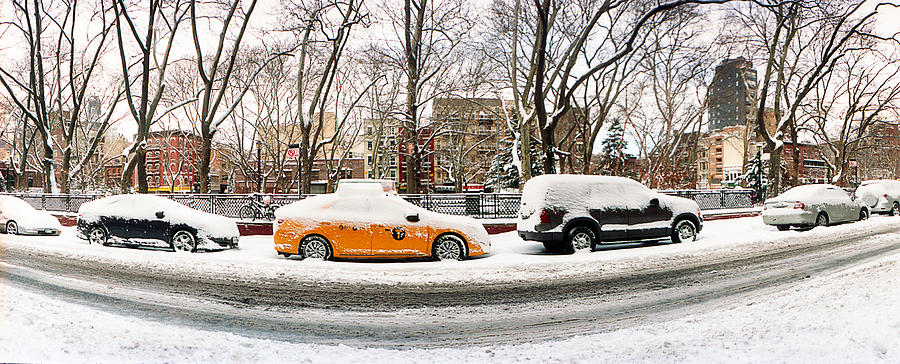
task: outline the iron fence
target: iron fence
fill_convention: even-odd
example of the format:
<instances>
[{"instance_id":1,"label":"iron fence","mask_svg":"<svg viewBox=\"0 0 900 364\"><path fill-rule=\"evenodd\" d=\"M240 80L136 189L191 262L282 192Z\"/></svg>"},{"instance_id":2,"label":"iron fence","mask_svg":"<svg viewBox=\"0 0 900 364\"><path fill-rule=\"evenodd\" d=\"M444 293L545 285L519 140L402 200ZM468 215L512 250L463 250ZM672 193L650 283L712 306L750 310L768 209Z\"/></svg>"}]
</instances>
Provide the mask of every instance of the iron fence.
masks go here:
<instances>
[{"instance_id":1,"label":"iron fence","mask_svg":"<svg viewBox=\"0 0 900 364\"><path fill-rule=\"evenodd\" d=\"M461 215L481 219L516 218L519 207L520 194L484 193L473 193L469 194L405 194L400 196L413 204L431 211L453 215ZM157 194L169 198L184 205L198 210L233 218L238 218L242 207L251 203L251 199L256 199L258 203L266 200L278 205L283 206L300 200L311 195L300 196L293 194L256 195L214 194ZM664 194L688 198L696 201L702 210L729 209L753 207L752 198L753 190L670 190L660 192ZM94 194L67 195L63 194L21 194L11 193L39 209L75 213L83 203L104 197L104 195Z\"/></svg>"}]
</instances>

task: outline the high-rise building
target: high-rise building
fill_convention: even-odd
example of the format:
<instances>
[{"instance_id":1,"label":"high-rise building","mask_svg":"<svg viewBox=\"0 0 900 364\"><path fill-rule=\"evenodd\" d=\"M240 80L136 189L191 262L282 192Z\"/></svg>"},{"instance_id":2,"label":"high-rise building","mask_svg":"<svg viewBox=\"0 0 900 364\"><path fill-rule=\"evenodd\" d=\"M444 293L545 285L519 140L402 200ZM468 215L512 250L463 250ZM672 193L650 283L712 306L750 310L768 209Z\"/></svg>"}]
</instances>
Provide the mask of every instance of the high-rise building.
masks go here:
<instances>
[{"instance_id":1,"label":"high-rise building","mask_svg":"<svg viewBox=\"0 0 900 364\"><path fill-rule=\"evenodd\" d=\"M714 78L708 89L709 131L716 131L728 126L750 125L754 121L756 103L757 73L751 62L742 57L727 59L717 66Z\"/></svg>"}]
</instances>

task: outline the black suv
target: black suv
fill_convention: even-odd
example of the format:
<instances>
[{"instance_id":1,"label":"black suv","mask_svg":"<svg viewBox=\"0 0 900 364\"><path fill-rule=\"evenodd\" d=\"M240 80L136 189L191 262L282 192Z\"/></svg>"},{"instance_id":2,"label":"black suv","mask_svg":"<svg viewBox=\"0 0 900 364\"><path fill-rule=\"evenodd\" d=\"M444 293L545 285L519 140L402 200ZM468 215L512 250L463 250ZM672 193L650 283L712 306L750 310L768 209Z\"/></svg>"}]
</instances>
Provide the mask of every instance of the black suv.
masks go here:
<instances>
[{"instance_id":1,"label":"black suv","mask_svg":"<svg viewBox=\"0 0 900 364\"><path fill-rule=\"evenodd\" d=\"M670 238L676 243L695 240L697 234L702 228L702 219L697 203L688 199L660 194L631 179L620 177L580 175L558 175L540 175L526 182L522 194L517 230L522 239L541 241L548 250L573 252L580 249L595 248L597 244L605 242L655 240Z\"/></svg>"}]
</instances>

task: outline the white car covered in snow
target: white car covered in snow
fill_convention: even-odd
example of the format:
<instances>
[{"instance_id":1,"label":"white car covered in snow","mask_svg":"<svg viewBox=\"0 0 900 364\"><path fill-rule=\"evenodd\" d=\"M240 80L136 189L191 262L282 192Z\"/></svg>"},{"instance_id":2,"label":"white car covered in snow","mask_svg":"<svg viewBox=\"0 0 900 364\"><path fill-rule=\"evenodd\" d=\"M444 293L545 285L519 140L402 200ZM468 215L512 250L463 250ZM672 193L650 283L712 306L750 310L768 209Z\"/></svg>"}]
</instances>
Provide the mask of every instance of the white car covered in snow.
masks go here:
<instances>
[{"instance_id":1,"label":"white car covered in snow","mask_svg":"<svg viewBox=\"0 0 900 364\"><path fill-rule=\"evenodd\" d=\"M817 226L825 226L837 223L863 220L869 218L869 208L860 200L855 198L839 187L827 184L814 184L794 187L774 198L766 200L762 214L763 220L765 224L776 226L780 230L787 230L793 227L808 229Z\"/></svg>"},{"instance_id":2,"label":"white car covered in snow","mask_svg":"<svg viewBox=\"0 0 900 364\"><path fill-rule=\"evenodd\" d=\"M78 236L95 244L107 245L113 243L169 247L176 251L218 250L226 248L237 248L239 240L239 233L236 223L228 218L196 210L161 196L137 194L122 194L103 198L85 203L78 209Z\"/></svg>"},{"instance_id":3,"label":"white car covered in snow","mask_svg":"<svg viewBox=\"0 0 900 364\"><path fill-rule=\"evenodd\" d=\"M896 180L871 180L862 182L855 192L855 196L869 207L871 212L875 213L895 215L900 215L900 181Z\"/></svg>"},{"instance_id":4,"label":"white car covered in snow","mask_svg":"<svg viewBox=\"0 0 900 364\"><path fill-rule=\"evenodd\" d=\"M3 195L0 198L0 224L6 234L49 235L59 235L61 231L62 227L57 218L44 211L36 209L22 199L13 196Z\"/></svg>"},{"instance_id":5,"label":"white car covered in snow","mask_svg":"<svg viewBox=\"0 0 900 364\"><path fill-rule=\"evenodd\" d=\"M280 208L276 212L276 219L274 240L276 252L285 256L298 255L303 258L321 259L342 258L400 258L429 257L442 260L460 260L489 253L491 239L482 224L472 218L441 214L423 209L406 201L394 192L392 181L347 179L341 181L335 193L310 197Z\"/></svg>"},{"instance_id":6,"label":"white car covered in snow","mask_svg":"<svg viewBox=\"0 0 900 364\"><path fill-rule=\"evenodd\" d=\"M658 193L629 178L606 176L554 174L538 176L527 181L522 192L517 230L522 239L540 241L548 250L573 252L582 249L593 248L598 244L605 242L671 239L675 242L693 241L702 227L702 219L698 204L692 200Z\"/></svg>"}]
</instances>

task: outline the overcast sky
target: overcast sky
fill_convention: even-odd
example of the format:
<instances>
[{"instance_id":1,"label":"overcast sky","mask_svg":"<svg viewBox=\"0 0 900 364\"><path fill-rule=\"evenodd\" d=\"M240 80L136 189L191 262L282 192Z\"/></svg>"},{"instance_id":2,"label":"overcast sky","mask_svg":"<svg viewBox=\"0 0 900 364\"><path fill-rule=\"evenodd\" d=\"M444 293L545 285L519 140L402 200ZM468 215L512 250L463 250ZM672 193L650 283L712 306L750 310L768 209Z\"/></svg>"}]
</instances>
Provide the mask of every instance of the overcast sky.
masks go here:
<instances>
[{"instance_id":1,"label":"overcast sky","mask_svg":"<svg viewBox=\"0 0 900 364\"><path fill-rule=\"evenodd\" d=\"M279 15L279 0L259 0L256 10L253 15L252 27L247 37L247 43L241 47L251 46L265 40L271 40L279 34L271 30L280 27ZM8 59L22 56L25 47L17 47L22 42L17 30L4 30L0 27L0 64L9 65ZM900 12L897 8L883 7L877 21L877 30L879 34L888 35L900 32ZM382 41L393 38L393 34L384 34L392 31L389 27L379 26L368 29L358 28L354 37L363 41ZM185 24L184 28L180 29L175 48L177 57L193 57L194 52L189 30L189 25ZM118 129L126 135L133 134L135 128L134 123L127 115L123 105L118 113L124 120L118 123ZM113 49L105 58L103 62L107 72L119 72L119 61L117 52ZM200 33L201 44L214 44L219 30L201 26L205 30ZM7 0L0 0L0 19L7 21L13 12L11 2ZM477 0L478 6L486 6L491 0ZM878 1L867 1L867 7L872 8ZM369 0L370 4L382 0ZM711 26L710 30L718 28Z\"/></svg>"}]
</instances>

